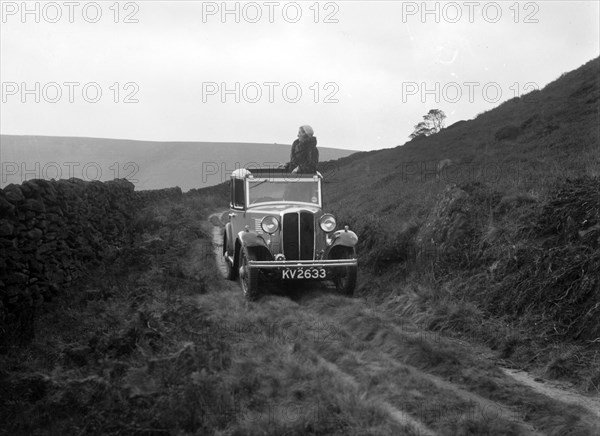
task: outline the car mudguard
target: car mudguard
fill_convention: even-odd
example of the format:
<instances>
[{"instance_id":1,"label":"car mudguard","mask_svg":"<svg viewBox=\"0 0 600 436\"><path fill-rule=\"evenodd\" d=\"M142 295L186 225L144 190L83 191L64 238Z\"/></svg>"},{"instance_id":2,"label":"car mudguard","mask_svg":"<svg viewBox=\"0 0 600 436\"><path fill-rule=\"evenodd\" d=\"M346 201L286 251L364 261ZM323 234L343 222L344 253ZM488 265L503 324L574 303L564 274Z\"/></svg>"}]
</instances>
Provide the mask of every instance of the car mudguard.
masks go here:
<instances>
[{"instance_id":1,"label":"car mudguard","mask_svg":"<svg viewBox=\"0 0 600 436\"><path fill-rule=\"evenodd\" d=\"M264 238L260 235L255 232L249 231L240 231L237 236L242 246L247 247L252 247L263 246L269 248Z\"/></svg>"},{"instance_id":2,"label":"car mudguard","mask_svg":"<svg viewBox=\"0 0 600 436\"><path fill-rule=\"evenodd\" d=\"M342 245L350 247L354 247L358 242L358 238L356 234L352 231L343 229L345 230L339 230L334 233L332 239L331 247L338 245Z\"/></svg>"},{"instance_id":3,"label":"car mudguard","mask_svg":"<svg viewBox=\"0 0 600 436\"><path fill-rule=\"evenodd\" d=\"M234 244L235 238L233 237L233 233L232 226L230 222L227 222L225 228L225 233L224 231L226 243L222 248L223 249L223 253L228 252L234 254Z\"/></svg>"},{"instance_id":4,"label":"car mudguard","mask_svg":"<svg viewBox=\"0 0 600 436\"><path fill-rule=\"evenodd\" d=\"M250 251L254 252L255 256L257 260L274 260L271 252L269 246L263 237L255 232L249 231L242 231L238 233L238 239L240 247L244 247Z\"/></svg>"},{"instance_id":5,"label":"car mudguard","mask_svg":"<svg viewBox=\"0 0 600 436\"><path fill-rule=\"evenodd\" d=\"M339 246L343 246L351 248L355 247L358 241L357 235L352 231L344 229L345 230L339 230L334 233L332 237L332 241L330 245L325 249L324 258L329 258L329 254L331 250L335 247Z\"/></svg>"}]
</instances>

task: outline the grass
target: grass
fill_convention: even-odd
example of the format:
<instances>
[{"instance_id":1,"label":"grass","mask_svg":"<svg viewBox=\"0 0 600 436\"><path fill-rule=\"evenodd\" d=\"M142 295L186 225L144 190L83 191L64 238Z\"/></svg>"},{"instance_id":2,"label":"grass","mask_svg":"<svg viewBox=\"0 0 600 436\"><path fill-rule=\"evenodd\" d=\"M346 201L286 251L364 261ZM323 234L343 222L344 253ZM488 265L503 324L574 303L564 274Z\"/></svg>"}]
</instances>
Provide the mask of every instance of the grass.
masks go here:
<instances>
[{"instance_id":1,"label":"grass","mask_svg":"<svg viewBox=\"0 0 600 436\"><path fill-rule=\"evenodd\" d=\"M525 367L543 368L552 363L557 348L566 350L574 343L593 368L574 367L579 386L598 394L600 332L597 322L600 316L597 212L600 207L600 137L599 84L600 59L595 59L578 69L562 76L542 90L508 101L475 119L393 149L357 154L338 160L335 174L325 186L328 211L333 211L342 225L347 224L359 234L359 261L364 279L359 294L385 306L391 295L404 301L398 309L433 329L470 336L500 349L502 355ZM520 331L524 342L535 351L529 356L508 338L498 345L497 333L489 325L508 325L508 331ZM440 172L435 167L441 159L451 159L452 164ZM567 371L549 371L548 376L568 379Z\"/></svg>"},{"instance_id":2,"label":"grass","mask_svg":"<svg viewBox=\"0 0 600 436\"><path fill-rule=\"evenodd\" d=\"M204 236L198 220L203 214L190 207L163 204L151 206L141 213L136 225L140 231L133 247L125 249L118 258L104 265L74 288L62 290L37 319L37 337L28 347L11 349L2 356L2 398L0 405L4 433L9 434L30 434L42 431L46 434L141 434L169 428L214 428L216 424L199 418L200 409L195 412L193 398L214 395L215 400L209 402L208 408L220 407L227 399L220 398L220 380L215 374L227 365L227 344L208 336L199 341L188 332L204 330L209 324L188 301L196 295L205 293L211 285L206 264L181 261L182 253L193 255Z\"/></svg>"},{"instance_id":3,"label":"grass","mask_svg":"<svg viewBox=\"0 0 600 436\"><path fill-rule=\"evenodd\" d=\"M178 201L151 203L138 212L135 243L72 289L64 290L37 319L39 334L31 345L0 355L0 418L4 424L0 434L96 434L335 435L418 435L434 431L440 434L524 434L522 416L509 416L510 407L526 409L540 428L550 431L571 424L577 428L590 429L575 407L557 411L555 402L522 392L514 398L498 370L439 336L431 336L389 305L387 311L373 310L356 300L315 290L285 296L269 295L254 304L243 299L237 285L219 279L208 230L201 223L209 214L201 198L185 196ZM490 419L483 408L508 396L501 414ZM441 297L433 292L424 296L420 305ZM547 423L546 409L558 417ZM563 361L558 359L552 370L559 372ZM408 311L411 305L398 301L398 306Z\"/></svg>"},{"instance_id":4,"label":"grass","mask_svg":"<svg viewBox=\"0 0 600 436\"><path fill-rule=\"evenodd\" d=\"M38 335L30 345L9 350L0 356L0 419L3 423L0 434L199 434L246 435L413 434L396 423L390 422L383 411L360 398L359 393L336 381L327 370L319 365L310 347L326 333L317 329L310 338L298 338L299 332L307 332L314 328L313 319L298 317L295 303L285 298L267 304L264 311L251 311L238 292L224 291L214 263L213 248L200 220L206 218L203 200L193 197L152 203L140 211L135 223L136 237L133 245L92 273L76 287L62 290L37 318Z\"/></svg>"}]
</instances>

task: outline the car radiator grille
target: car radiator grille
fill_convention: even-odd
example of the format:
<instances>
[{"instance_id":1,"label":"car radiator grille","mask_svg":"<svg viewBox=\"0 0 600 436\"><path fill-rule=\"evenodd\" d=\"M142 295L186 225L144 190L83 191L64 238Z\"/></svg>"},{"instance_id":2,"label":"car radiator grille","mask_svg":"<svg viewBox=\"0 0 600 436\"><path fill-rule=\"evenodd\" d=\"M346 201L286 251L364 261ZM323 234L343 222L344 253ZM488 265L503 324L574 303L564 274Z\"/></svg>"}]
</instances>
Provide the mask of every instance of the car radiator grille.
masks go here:
<instances>
[{"instance_id":1,"label":"car radiator grille","mask_svg":"<svg viewBox=\"0 0 600 436\"><path fill-rule=\"evenodd\" d=\"M314 217L313 213L307 212L294 212L285 214L283 218L282 230L283 240L283 252L287 260L310 260L314 259Z\"/></svg>"}]
</instances>

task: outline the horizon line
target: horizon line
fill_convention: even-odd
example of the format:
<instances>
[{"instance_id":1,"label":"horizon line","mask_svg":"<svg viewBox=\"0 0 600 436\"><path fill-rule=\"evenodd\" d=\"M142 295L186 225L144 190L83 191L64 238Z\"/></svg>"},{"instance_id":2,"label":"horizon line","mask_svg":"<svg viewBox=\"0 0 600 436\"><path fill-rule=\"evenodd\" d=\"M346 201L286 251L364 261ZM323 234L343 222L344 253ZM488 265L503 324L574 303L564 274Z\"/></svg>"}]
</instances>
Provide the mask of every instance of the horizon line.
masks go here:
<instances>
[{"instance_id":1,"label":"horizon line","mask_svg":"<svg viewBox=\"0 0 600 436\"><path fill-rule=\"evenodd\" d=\"M229 144L239 144L262 145L279 145L288 147L292 144L275 142L250 142L228 141L209 141L189 140L185 141L179 140L156 140L134 139L129 139L109 137L79 136L62 136L38 134L24 134L2 133L0 131L0 137L8 136L19 137L32 137L55 138L89 139L122 141L139 142L162 143L180 143L184 144L193 143ZM361 149L358 150L345 148L326 146L319 146L319 148L324 149L344 150L354 152L360 152L382 150L386 148L369 150ZM387 148L397 147L395 145Z\"/></svg>"}]
</instances>

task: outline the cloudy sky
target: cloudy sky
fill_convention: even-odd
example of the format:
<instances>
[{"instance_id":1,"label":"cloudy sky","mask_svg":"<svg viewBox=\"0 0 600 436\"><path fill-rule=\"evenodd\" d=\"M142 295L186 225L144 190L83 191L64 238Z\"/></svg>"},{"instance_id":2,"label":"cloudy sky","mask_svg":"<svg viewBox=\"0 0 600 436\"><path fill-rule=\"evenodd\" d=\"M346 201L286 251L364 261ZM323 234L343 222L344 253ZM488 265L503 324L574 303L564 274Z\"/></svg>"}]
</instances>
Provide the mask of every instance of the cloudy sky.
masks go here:
<instances>
[{"instance_id":1,"label":"cloudy sky","mask_svg":"<svg viewBox=\"0 0 600 436\"><path fill-rule=\"evenodd\" d=\"M320 145L357 150L389 148L404 143L423 114L435 107L447 113L447 125L472 117L510 98L542 86L599 55L599 1L493 2L226 2L25 2L1 1L0 74L2 85L0 128L1 134L79 136L164 141L205 141L291 143L300 124L312 124Z\"/></svg>"}]
</instances>

